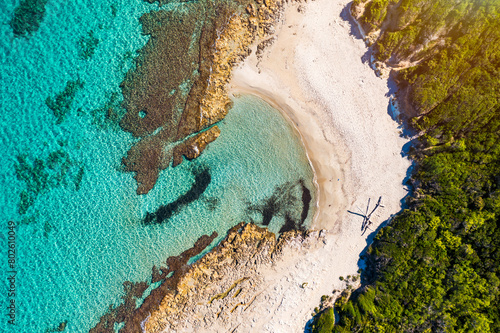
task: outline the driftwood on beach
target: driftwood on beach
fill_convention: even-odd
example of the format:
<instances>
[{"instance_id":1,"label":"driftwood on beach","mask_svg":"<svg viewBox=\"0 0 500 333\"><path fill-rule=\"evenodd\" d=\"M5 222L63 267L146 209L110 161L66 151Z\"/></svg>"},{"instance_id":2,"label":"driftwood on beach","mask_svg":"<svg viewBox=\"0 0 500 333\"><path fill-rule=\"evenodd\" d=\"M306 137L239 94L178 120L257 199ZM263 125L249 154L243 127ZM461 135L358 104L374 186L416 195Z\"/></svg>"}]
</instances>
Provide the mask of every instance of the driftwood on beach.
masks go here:
<instances>
[{"instance_id":1,"label":"driftwood on beach","mask_svg":"<svg viewBox=\"0 0 500 333\"><path fill-rule=\"evenodd\" d=\"M361 228L362 232L362 236L366 231L368 229L372 230L370 228L370 227L372 223L371 219L370 221L372 215L376 210L379 207L383 207L381 204L381 202L382 196L380 196L377 203L371 212L368 214L370 203L370 197L368 200L366 211L363 217L364 217Z\"/></svg>"}]
</instances>

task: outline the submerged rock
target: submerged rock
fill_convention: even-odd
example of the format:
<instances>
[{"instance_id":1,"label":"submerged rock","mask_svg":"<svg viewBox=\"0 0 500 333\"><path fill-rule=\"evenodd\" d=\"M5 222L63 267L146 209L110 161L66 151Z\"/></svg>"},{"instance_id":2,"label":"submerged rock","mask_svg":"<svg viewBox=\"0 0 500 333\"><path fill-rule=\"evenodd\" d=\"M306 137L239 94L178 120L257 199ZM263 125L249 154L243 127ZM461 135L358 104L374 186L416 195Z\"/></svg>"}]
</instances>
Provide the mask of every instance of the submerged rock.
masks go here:
<instances>
[{"instance_id":1,"label":"submerged rock","mask_svg":"<svg viewBox=\"0 0 500 333\"><path fill-rule=\"evenodd\" d=\"M174 149L174 166L182 161L181 155L195 159L206 145L217 138L215 127L208 131L208 136L200 135L195 140L186 138L210 127L223 119L227 114L232 105L228 95L227 84L230 80L232 68L251 53L250 46L257 41L267 37L274 32L273 27L280 15L283 2L279 0L269 0L264 3L252 0L235 0L231 1L217 1L213 4L202 1L183 4L187 10L158 11L145 14L141 19L144 32L152 37L139 53L135 68L130 71L121 85L124 98L123 106L127 111L120 123L122 129L142 139L130 149L123 161L126 171L136 173L137 194L146 194L154 187L160 170L168 167L172 159L172 153L163 149L166 144L179 143L179 148Z\"/></svg>"},{"instance_id":2,"label":"submerged rock","mask_svg":"<svg viewBox=\"0 0 500 333\"><path fill-rule=\"evenodd\" d=\"M229 230L225 239L210 252L191 266L178 280L176 287L168 291L160 302L158 308L142 321L144 332L161 332L182 331L188 328L201 331L223 321L238 309L242 311L251 306L257 297L264 291L263 276L258 273L258 268L272 264L278 260L286 247L299 247L308 246L320 237L318 232L303 232L294 230L283 234L277 239L275 235L266 228L261 228L253 224L241 223Z\"/></svg>"},{"instance_id":3,"label":"submerged rock","mask_svg":"<svg viewBox=\"0 0 500 333\"><path fill-rule=\"evenodd\" d=\"M209 143L217 139L220 134L220 130L216 125L206 131L198 134L192 138L188 139L174 148L173 157L173 165L174 167L181 163L183 159L183 156L190 160L194 159L200 156Z\"/></svg>"},{"instance_id":4,"label":"submerged rock","mask_svg":"<svg viewBox=\"0 0 500 333\"><path fill-rule=\"evenodd\" d=\"M189 265L190 260L207 248L217 236L215 232L210 236L205 235L199 238L193 246L179 255L170 257L166 260L165 267L153 267L150 282L124 283L125 294L121 305L110 305L107 313L103 314L98 324L90 332L101 333L114 332L115 325L124 323L119 333L188 331L192 332L213 330L214 325L223 325L230 316L236 317L241 316L241 312L250 307L258 297L265 297L266 283L260 269L274 266L288 250L309 249L320 244L325 235L318 231L300 231L296 230L285 232L278 238L271 232L254 224L240 223L229 230L225 238L216 246L199 260ZM151 284L160 282L159 286L152 290L137 309L136 302Z\"/></svg>"},{"instance_id":5,"label":"submerged rock","mask_svg":"<svg viewBox=\"0 0 500 333\"><path fill-rule=\"evenodd\" d=\"M176 288L179 280L189 268L188 262L193 257L199 254L218 236L215 231L211 236L204 235L199 238L191 248L185 251L178 256L169 257L166 261L168 268L160 267L161 275L155 265L153 268L152 283L162 281L160 286L152 290L150 294L145 298L140 307L136 308L136 299L140 298L149 286L148 282L141 282L133 283L127 281L123 283L125 295L122 296L123 302L117 306L111 304L108 310L105 314L101 316L99 323L90 330L90 333L114 333L116 324L124 323L124 327L119 331L122 333L134 333L141 332L143 324L150 314L157 310L161 300L169 293Z\"/></svg>"}]
</instances>

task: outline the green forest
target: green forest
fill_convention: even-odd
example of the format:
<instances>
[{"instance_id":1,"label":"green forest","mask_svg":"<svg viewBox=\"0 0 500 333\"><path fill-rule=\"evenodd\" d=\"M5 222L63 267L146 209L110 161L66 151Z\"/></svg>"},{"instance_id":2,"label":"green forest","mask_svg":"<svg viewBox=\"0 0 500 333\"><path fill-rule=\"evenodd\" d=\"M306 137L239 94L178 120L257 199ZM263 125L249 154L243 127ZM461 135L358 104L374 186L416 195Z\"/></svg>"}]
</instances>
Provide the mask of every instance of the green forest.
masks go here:
<instances>
[{"instance_id":1,"label":"green forest","mask_svg":"<svg viewBox=\"0 0 500 333\"><path fill-rule=\"evenodd\" d=\"M330 309L314 317L313 332L500 332L499 288L500 284L500 0L381 0L365 1L355 0L352 5L365 7L359 20L369 33L381 31L373 46L376 58L386 63L408 102L407 124L419 134L408 154L416 164L410 180L412 191L402 212L379 231L364 257L367 265L362 274L362 286L352 292L346 290L334 305L339 318L336 324Z\"/></svg>"}]
</instances>

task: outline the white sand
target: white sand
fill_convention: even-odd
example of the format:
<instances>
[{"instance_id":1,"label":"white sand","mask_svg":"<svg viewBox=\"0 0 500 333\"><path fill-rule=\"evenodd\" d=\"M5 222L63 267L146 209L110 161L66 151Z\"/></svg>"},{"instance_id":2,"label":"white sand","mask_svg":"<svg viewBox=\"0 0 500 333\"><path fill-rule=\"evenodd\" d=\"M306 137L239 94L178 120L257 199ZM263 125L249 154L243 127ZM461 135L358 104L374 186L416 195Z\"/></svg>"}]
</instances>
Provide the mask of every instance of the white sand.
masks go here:
<instances>
[{"instance_id":1,"label":"white sand","mask_svg":"<svg viewBox=\"0 0 500 333\"><path fill-rule=\"evenodd\" d=\"M265 278L266 289L245 312L237 310L223 328L237 328L235 332L303 332L304 326L323 295L331 295L333 290L344 286L338 277L355 274L360 253L366 247L368 232L362 237L360 229L362 218L347 212L365 210L368 198L372 199L372 208L380 195L383 205L372 218L374 228L400 210L400 201L406 194L403 183L410 162L401 156L402 147L406 142L399 134L398 124L391 119L387 112L389 100L387 79L378 78L368 64L362 62L362 57L368 51L363 41L352 36L350 23L340 17L349 0L318 0L302 4L306 12L298 13L297 8L300 4L287 5L284 20L277 29L277 41L265 51L262 61L258 64L254 55L235 71L231 85L233 94L244 93L256 94L284 112L296 126L300 133L315 171L319 190L319 206L313 227L328 229L326 241L315 250L300 249L287 251L283 260L271 268L263 268L257 273ZM305 281L308 286L300 288Z\"/></svg>"}]
</instances>

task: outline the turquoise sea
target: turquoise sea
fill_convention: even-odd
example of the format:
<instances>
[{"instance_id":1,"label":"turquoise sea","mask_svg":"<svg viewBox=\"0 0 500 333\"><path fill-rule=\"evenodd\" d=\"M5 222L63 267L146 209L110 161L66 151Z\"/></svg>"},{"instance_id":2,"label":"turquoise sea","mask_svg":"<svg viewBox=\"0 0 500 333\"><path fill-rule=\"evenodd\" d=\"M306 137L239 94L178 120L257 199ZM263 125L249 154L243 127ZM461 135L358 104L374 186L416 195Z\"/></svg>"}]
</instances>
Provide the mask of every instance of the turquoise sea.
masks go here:
<instances>
[{"instance_id":1,"label":"turquoise sea","mask_svg":"<svg viewBox=\"0 0 500 333\"><path fill-rule=\"evenodd\" d=\"M305 221L299 227L308 227L314 212L315 190L312 171L297 133L277 111L257 97L243 96L236 98L227 118L220 123L221 135L199 158L162 171L155 187L147 195L137 196L134 175L122 171L121 160L136 139L120 129L109 109L120 104L122 97L119 85L130 68L136 51L146 44L148 37L141 34L140 15L159 7L139 0L104 1L100 0L48 1L39 29L29 37L14 37L10 22L20 0L2 0L0 15L0 120L1 158L0 166L2 227L0 233L1 261L0 302L0 332L54 332L60 323L67 322L65 332L88 332L99 320L110 304L119 304L124 281L149 281L152 265L163 265L168 256L177 255L191 246L202 235L217 231L219 236L212 246L221 239L229 228L242 221L268 225L273 232L278 232L290 217L300 220L303 215L303 187L307 188L312 196ZM143 223L146 214L177 200L191 189L200 170L210 175L208 185L195 201L179 205L173 214L161 224L148 225ZM9 268L8 244L15 244L16 256L14 266ZM15 303L15 325L9 324L9 307L13 299ZM9 221L15 222L15 242L9 242ZM48 107L54 104L63 105L59 115ZM171 4L161 9L175 8L183 4Z\"/></svg>"}]
</instances>

